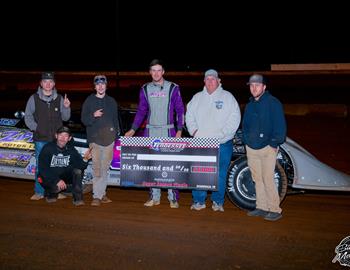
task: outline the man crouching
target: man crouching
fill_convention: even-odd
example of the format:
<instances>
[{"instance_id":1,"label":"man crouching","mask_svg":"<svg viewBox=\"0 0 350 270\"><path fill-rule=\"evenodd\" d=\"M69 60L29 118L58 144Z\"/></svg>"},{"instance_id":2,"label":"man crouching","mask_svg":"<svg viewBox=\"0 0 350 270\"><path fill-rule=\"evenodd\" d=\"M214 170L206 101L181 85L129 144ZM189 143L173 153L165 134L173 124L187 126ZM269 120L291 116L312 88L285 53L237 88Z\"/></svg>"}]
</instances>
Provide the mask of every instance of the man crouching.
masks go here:
<instances>
[{"instance_id":1,"label":"man crouching","mask_svg":"<svg viewBox=\"0 0 350 270\"><path fill-rule=\"evenodd\" d=\"M68 192L72 192L73 198L73 204L76 206L84 205L82 183L82 172L88 166L88 161L91 157L91 153L90 149L85 152L84 157L81 156L72 144L67 144L72 138L71 130L67 127L63 126L57 130L55 136L56 140L45 145L40 153L39 158L38 170L39 176L38 180L45 190L45 196L48 203L56 202L60 192L64 191Z\"/></svg>"}]
</instances>

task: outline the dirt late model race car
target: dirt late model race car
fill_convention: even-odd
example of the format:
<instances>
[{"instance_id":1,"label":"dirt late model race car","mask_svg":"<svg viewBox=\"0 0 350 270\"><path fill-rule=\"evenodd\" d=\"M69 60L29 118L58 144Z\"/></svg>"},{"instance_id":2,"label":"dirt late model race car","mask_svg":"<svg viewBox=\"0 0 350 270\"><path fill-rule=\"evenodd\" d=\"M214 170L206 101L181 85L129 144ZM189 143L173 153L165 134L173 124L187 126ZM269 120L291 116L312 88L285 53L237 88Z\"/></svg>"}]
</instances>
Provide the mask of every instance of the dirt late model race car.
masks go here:
<instances>
[{"instance_id":1,"label":"dirt late model race car","mask_svg":"<svg viewBox=\"0 0 350 270\"><path fill-rule=\"evenodd\" d=\"M350 176L332 168L320 161L314 156L298 144L289 138L287 138L286 142L280 146L277 157L278 161L275 170L275 181L281 201L286 197L287 189L310 190L350 191ZM32 132L25 127L23 119L24 113L17 111L14 118L0 118L0 176L34 180L36 165L34 150L33 136ZM247 160L244 146L241 139L242 135L240 130L238 130L234 139L234 146L231 164L227 174L227 183L226 192L230 200L237 206L242 209L250 210L255 208L255 185L253 181L247 164ZM86 139L85 130L79 120L75 121L73 116L71 121L64 123L73 130L74 145L80 153L84 153L88 146ZM115 186L120 186L120 160L121 150L119 138L115 143L113 159L108 174L108 185ZM119 112L121 126L120 128L122 135L129 129L135 114L135 110L121 109ZM93 175L91 161L84 173L84 186L91 186Z\"/></svg>"}]
</instances>

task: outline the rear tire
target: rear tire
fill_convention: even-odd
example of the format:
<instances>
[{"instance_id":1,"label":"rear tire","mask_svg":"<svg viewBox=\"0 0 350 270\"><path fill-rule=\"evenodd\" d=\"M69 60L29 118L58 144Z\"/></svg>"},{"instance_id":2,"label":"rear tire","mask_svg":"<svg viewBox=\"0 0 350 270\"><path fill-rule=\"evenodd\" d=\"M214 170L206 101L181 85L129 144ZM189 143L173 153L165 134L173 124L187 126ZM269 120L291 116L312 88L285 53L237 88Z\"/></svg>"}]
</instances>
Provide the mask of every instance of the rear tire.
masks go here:
<instances>
[{"instance_id":1,"label":"rear tire","mask_svg":"<svg viewBox=\"0 0 350 270\"><path fill-rule=\"evenodd\" d=\"M230 163L231 164L228 171L227 178L227 187L226 192L231 202L235 204L239 208L247 210L252 210L256 208L256 203L255 184L251 176L251 173L249 169L246 156L243 156ZM276 161L275 176L275 183L276 183L281 203L283 200L287 192L287 178L285 173L281 165Z\"/></svg>"}]
</instances>

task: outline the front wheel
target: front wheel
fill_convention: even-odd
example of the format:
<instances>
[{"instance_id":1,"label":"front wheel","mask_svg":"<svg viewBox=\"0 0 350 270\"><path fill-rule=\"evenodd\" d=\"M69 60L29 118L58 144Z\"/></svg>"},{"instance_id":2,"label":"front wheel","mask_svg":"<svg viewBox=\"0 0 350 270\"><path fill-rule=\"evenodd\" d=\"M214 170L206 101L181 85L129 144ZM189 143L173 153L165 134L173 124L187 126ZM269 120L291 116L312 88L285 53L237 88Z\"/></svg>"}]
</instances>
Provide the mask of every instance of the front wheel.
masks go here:
<instances>
[{"instance_id":1,"label":"front wheel","mask_svg":"<svg viewBox=\"0 0 350 270\"><path fill-rule=\"evenodd\" d=\"M245 155L232 162L229 168L227 176L227 187L226 191L230 200L237 206L242 209L248 210L252 210L256 208L256 203L255 184L252 178L250 170L248 166L247 159ZM275 183L277 187L280 199L281 203L286 195L287 189L287 178L285 173L283 169L280 164L276 161L276 165L274 177Z\"/></svg>"}]
</instances>

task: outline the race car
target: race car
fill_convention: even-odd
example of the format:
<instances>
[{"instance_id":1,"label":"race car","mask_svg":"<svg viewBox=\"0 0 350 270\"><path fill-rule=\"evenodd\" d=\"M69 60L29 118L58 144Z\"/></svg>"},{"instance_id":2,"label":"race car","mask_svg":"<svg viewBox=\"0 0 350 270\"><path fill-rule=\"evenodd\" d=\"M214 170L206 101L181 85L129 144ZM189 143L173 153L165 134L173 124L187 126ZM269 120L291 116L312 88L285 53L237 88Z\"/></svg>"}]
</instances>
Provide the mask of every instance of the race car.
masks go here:
<instances>
[{"instance_id":1,"label":"race car","mask_svg":"<svg viewBox=\"0 0 350 270\"><path fill-rule=\"evenodd\" d=\"M275 181L281 201L285 198L288 189L309 190L350 191L350 176L332 168L320 161L296 142L289 138L287 138L286 142L280 146L275 170ZM0 176L34 180L36 165L34 150L33 136L32 132L25 127L23 119L24 112L16 112L15 117L5 118L0 118ZM255 186L248 167L245 149L241 139L242 137L241 130L238 130L233 140L234 144L233 154L231 159L232 161L227 174L227 185L226 192L231 202L242 209L249 210L254 209L256 201L255 194ZM74 138L74 145L82 155L88 147L85 131L78 117L73 116L70 121L64 123L72 129ZM120 162L121 150L120 141L118 138L115 143L113 159L108 172L108 185L115 186L120 186ZM130 127L136 111L127 109L119 109L121 135L125 133ZM84 173L84 185L87 186L91 185L93 174L91 162Z\"/></svg>"},{"instance_id":2,"label":"race car","mask_svg":"<svg viewBox=\"0 0 350 270\"><path fill-rule=\"evenodd\" d=\"M293 140L287 137L286 141L279 147L274 177L281 201L285 198L288 189L305 190L350 191L350 176L331 167L322 162ZM227 174L227 188L226 192L230 200L240 208L250 210L255 209L256 204L255 189L255 185L252 179L250 171L247 163L247 159L244 146L242 142L242 133L239 129L234 139L233 158Z\"/></svg>"}]
</instances>

